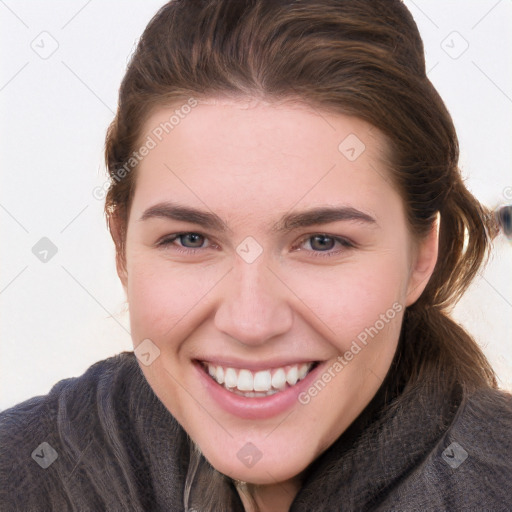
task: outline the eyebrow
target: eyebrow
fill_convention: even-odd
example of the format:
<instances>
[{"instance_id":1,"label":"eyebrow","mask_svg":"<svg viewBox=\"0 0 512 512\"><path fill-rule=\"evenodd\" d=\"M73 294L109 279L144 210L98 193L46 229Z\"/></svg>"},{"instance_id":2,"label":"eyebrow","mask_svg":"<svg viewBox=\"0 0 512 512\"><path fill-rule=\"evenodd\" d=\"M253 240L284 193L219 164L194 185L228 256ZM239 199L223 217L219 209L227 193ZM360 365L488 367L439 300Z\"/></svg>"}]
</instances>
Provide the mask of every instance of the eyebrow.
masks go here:
<instances>
[{"instance_id":1,"label":"eyebrow","mask_svg":"<svg viewBox=\"0 0 512 512\"><path fill-rule=\"evenodd\" d=\"M280 233L310 226L330 223L338 221L354 221L373 225L377 225L375 218L368 214L352 207L343 206L331 207L322 206L299 212L285 214L277 223L272 226L272 232ZM196 224L206 229L222 232L231 231L220 217L214 213L205 211L171 202L163 202L150 207L140 217L139 222L154 218L168 219Z\"/></svg>"}]
</instances>

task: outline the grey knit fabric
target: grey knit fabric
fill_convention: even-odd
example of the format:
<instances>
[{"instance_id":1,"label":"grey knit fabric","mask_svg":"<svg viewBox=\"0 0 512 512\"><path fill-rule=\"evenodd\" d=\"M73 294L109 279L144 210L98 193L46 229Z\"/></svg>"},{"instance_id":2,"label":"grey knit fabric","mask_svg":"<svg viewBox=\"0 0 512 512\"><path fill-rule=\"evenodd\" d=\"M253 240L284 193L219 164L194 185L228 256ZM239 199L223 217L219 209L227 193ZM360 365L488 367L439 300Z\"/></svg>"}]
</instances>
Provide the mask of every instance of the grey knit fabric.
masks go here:
<instances>
[{"instance_id":1,"label":"grey knit fabric","mask_svg":"<svg viewBox=\"0 0 512 512\"><path fill-rule=\"evenodd\" d=\"M0 508L1 512L64 511L183 511L183 493L189 458L189 446L187 434L160 402L147 383L132 352L125 352L94 365L81 377L60 381L47 396L36 397L0 413ZM481 390L468 397L456 389L434 392L421 387L406 396L398 396L389 412L379 413L388 396L382 388L366 409L344 434L308 468L303 486L290 508L290 512L333 511L512 511L512 395L496 390ZM233 487L232 512L243 512L242 505Z\"/></svg>"}]
</instances>

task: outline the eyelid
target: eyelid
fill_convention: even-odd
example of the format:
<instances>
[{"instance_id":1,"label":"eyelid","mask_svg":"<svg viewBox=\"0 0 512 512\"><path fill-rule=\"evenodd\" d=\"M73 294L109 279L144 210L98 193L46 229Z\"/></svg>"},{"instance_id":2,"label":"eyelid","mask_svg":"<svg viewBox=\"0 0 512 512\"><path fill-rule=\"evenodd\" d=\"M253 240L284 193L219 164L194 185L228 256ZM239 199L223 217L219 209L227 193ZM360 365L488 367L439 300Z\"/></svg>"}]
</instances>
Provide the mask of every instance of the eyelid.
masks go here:
<instances>
[{"instance_id":1,"label":"eyelid","mask_svg":"<svg viewBox=\"0 0 512 512\"><path fill-rule=\"evenodd\" d=\"M157 240L153 245L157 247L161 247L165 246L170 245L181 236L193 234L201 236L205 239L210 241L210 245L208 247L215 245L215 242L212 242L210 237L207 235L198 231L181 231L183 232L178 232L166 235ZM191 251L200 250L204 248L191 248L176 246L177 247L181 247L181 249Z\"/></svg>"},{"instance_id":2,"label":"eyelid","mask_svg":"<svg viewBox=\"0 0 512 512\"><path fill-rule=\"evenodd\" d=\"M304 235L291 247L294 251L307 241L316 236L323 236L333 240L343 247L337 250L318 251L298 249L299 253L301 251L309 253L316 257L327 257L336 256L343 252L352 249L357 248L357 244L352 240L346 237L337 235L333 235L323 232L314 232ZM202 250L218 246L216 243L211 241L210 237L198 231L183 231L166 235L160 238L154 245L158 248L165 248L173 245L173 242L183 236L193 234L198 235L211 242L207 248L191 248L175 245L174 246L178 252L195 255Z\"/></svg>"},{"instance_id":3,"label":"eyelid","mask_svg":"<svg viewBox=\"0 0 512 512\"><path fill-rule=\"evenodd\" d=\"M315 251L311 250L305 251L312 254L316 257L318 256L322 257L322 256L326 257L339 255L340 253L350 249L356 248L357 244L350 239L343 236L333 235L323 232L315 232L304 236L300 239L298 243L293 246L292 249L299 247L305 242L317 236L323 236L331 239L339 243L342 247L342 249L335 250L321 251Z\"/></svg>"}]
</instances>

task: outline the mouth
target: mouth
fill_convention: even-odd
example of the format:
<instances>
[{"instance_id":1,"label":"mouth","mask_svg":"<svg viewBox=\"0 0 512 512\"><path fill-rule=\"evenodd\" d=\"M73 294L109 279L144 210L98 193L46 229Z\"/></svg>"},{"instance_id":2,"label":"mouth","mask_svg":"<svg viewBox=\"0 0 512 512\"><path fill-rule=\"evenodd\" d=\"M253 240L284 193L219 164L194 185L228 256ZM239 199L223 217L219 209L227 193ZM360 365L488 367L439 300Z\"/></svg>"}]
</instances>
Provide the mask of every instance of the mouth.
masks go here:
<instances>
[{"instance_id":1,"label":"mouth","mask_svg":"<svg viewBox=\"0 0 512 512\"><path fill-rule=\"evenodd\" d=\"M320 361L315 361L292 364L274 368L263 369L256 371L244 368L237 368L216 364L206 361L197 361L202 369L212 380L231 393L247 398L256 398L267 397L279 393L295 386L299 382L306 378L306 376L320 364Z\"/></svg>"}]
</instances>

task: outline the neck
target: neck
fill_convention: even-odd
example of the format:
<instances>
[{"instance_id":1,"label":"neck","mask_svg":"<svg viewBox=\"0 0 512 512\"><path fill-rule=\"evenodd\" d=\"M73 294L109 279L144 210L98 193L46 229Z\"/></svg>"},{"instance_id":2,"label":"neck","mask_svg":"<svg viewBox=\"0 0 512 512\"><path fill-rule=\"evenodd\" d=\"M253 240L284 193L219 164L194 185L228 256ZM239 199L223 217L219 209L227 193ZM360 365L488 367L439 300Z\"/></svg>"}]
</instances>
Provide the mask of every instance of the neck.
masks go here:
<instances>
[{"instance_id":1,"label":"neck","mask_svg":"<svg viewBox=\"0 0 512 512\"><path fill-rule=\"evenodd\" d=\"M299 491L301 486L301 481L299 476L286 481L273 484L260 485L250 484L243 482L237 482L236 486L237 490L246 512L288 512L292 503Z\"/></svg>"},{"instance_id":2,"label":"neck","mask_svg":"<svg viewBox=\"0 0 512 512\"><path fill-rule=\"evenodd\" d=\"M283 482L277 482L273 484L261 485L252 484L239 481L235 481L235 485L243 505L245 512L288 512L292 503L303 485L306 475L305 470L291 479ZM386 401L391 399L397 391L392 391L394 383L391 372L363 412L340 437L334 444L342 442L341 446L351 447L357 438L373 419L375 414L383 407ZM338 459L340 455L339 448L336 448L332 455ZM312 462L311 466L318 466L319 460Z\"/></svg>"}]
</instances>

